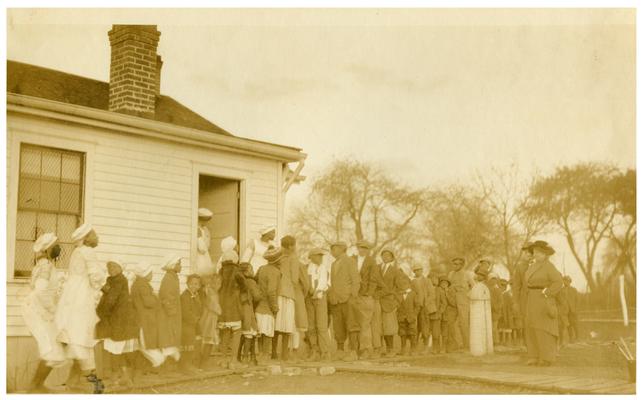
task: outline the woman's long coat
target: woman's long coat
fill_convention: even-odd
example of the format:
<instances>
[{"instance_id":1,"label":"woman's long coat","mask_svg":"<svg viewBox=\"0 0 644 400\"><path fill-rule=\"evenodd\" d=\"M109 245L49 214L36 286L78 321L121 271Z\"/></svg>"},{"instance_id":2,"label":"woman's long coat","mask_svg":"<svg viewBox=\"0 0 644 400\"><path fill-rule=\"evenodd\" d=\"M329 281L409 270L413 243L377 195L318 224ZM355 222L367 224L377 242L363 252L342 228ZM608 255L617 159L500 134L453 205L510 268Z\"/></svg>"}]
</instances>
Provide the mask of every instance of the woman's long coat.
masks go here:
<instances>
[{"instance_id":1,"label":"woman's long coat","mask_svg":"<svg viewBox=\"0 0 644 400\"><path fill-rule=\"evenodd\" d=\"M136 277L131 289L131 296L136 312L136 317L137 325L142 329L145 346L146 349L154 349L159 348L159 319L161 315L161 305L159 299L154 293L151 284L145 279L140 277Z\"/></svg>"},{"instance_id":2,"label":"woman's long coat","mask_svg":"<svg viewBox=\"0 0 644 400\"><path fill-rule=\"evenodd\" d=\"M100 320L96 326L96 339L109 338L114 341L121 341L138 338L139 331L136 319L136 312L129 292L128 281L122 273L115 276L108 277L106 283L102 289L103 294L96 310L98 316Z\"/></svg>"},{"instance_id":3,"label":"woman's long coat","mask_svg":"<svg viewBox=\"0 0 644 400\"><path fill-rule=\"evenodd\" d=\"M222 314L219 319L220 322L241 322L243 314L242 310L241 295L242 290L245 290L245 278L241 272L237 264L229 261L223 262L221 271L222 283L219 293L219 297L222 310Z\"/></svg>"},{"instance_id":4,"label":"woman's long coat","mask_svg":"<svg viewBox=\"0 0 644 400\"><path fill-rule=\"evenodd\" d=\"M557 296L563 287L563 282L561 274L549 260L538 262L531 264L525 273L524 280L527 290L526 312L525 319L526 328L531 328L543 330L554 336L558 336L558 329ZM545 294L541 292L545 289Z\"/></svg>"},{"instance_id":5,"label":"woman's long coat","mask_svg":"<svg viewBox=\"0 0 644 400\"><path fill-rule=\"evenodd\" d=\"M175 271L170 270L166 272L161 282L159 293L159 299L161 303L161 317L159 323L159 340L161 348L172 347L179 347L181 344L181 331L182 325L181 306L179 277Z\"/></svg>"}]
</instances>

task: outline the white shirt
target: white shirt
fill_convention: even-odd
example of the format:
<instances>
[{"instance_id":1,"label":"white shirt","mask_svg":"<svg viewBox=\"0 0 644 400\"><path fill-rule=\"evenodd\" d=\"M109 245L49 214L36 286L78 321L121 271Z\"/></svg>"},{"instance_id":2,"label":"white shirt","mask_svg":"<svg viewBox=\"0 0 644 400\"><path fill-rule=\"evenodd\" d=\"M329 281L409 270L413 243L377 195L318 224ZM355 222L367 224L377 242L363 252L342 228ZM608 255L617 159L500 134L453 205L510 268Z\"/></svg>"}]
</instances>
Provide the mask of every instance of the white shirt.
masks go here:
<instances>
[{"instance_id":1,"label":"white shirt","mask_svg":"<svg viewBox=\"0 0 644 400\"><path fill-rule=\"evenodd\" d=\"M330 285L330 278L328 266L324 264L318 265L311 262L308 266L307 270L310 280L311 284L311 288L313 289L315 298L321 298L322 294L327 291Z\"/></svg>"},{"instance_id":2,"label":"white shirt","mask_svg":"<svg viewBox=\"0 0 644 400\"><path fill-rule=\"evenodd\" d=\"M359 255L357 256L358 266L358 270L361 271L363 265L366 257L364 257Z\"/></svg>"}]
</instances>

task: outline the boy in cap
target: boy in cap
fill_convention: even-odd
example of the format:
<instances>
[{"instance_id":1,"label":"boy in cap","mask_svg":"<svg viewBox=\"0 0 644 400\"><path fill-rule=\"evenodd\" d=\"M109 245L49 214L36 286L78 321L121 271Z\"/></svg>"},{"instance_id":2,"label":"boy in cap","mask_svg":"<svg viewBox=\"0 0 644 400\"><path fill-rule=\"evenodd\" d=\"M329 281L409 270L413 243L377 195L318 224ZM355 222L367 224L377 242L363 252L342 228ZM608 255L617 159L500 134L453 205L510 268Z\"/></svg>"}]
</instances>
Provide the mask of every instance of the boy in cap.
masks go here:
<instances>
[{"instance_id":1,"label":"boy in cap","mask_svg":"<svg viewBox=\"0 0 644 400\"><path fill-rule=\"evenodd\" d=\"M381 345L380 335L381 337L380 307L375 307L377 302L374 297L376 290L384 285L381 272L375 260L370 254L370 244L363 240L356 242L356 247L358 251L358 255L354 257L356 261L360 278L360 287L358 292L358 296L352 303L353 312L356 316L359 327L359 357L366 359L373 357L373 349L380 351ZM378 314L376 318L375 314L377 310Z\"/></svg>"},{"instance_id":2,"label":"boy in cap","mask_svg":"<svg viewBox=\"0 0 644 400\"><path fill-rule=\"evenodd\" d=\"M323 264L324 251L319 248L315 248L308 252L310 262L307 268L307 272L310 282L310 289L306 296L307 313L309 321L309 330L307 334L311 348L310 361L319 361L321 357L324 361L330 361L330 339L328 331L328 316L327 291L329 288L329 272L327 266Z\"/></svg>"},{"instance_id":3,"label":"boy in cap","mask_svg":"<svg viewBox=\"0 0 644 400\"><path fill-rule=\"evenodd\" d=\"M333 326L339 357L346 361L354 361L358 359L357 354L360 328L355 315L351 307L351 302L357 298L360 287L360 276L358 270L356 261L346 254L347 245L343 242L339 241L331 244L331 252L335 260L332 265L331 270L331 286L328 292L328 300L330 308L330 312L333 319ZM344 345L348 335L349 339L350 352L344 355Z\"/></svg>"},{"instance_id":4,"label":"boy in cap","mask_svg":"<svg viewBox=\"0 0 644 400\"><path fill-rule=\"evenodd\" d=\"M451 283L449 279L445 274L439 278L441 291L444 296L444 306L440 323L440 332L436 332L435 328L432 334L436 334L436 337L440 336L439 345L441 353L444 353L453 351L457 348L456 335L458 311L455 291L451 287Z\"/></svg>"},{"instance_id":5,"label":"boy in cap","mask_svg":"<svg viewBox=\"0 0 644 400\"><path fill-rule=\"evenodd\" d=\"M402 293L400 306L397 310L398 323L399 325L398 332L401 342L401 347L399 355L409 355L417 347L418 325L418 314L421 308L421 302L415 290L409 287ZM407 343L409 343L409 348L407 348Z\"/></svg>"},{"instance_id":6,"label":"boy in cap","mask_svg":"<svg viewBox=\"0 0 644 400\"><path fill-rule=\"evenodd\" d=\"M383 286L376 291L377 295L380 300L382 312L382 322L383 336L385 341L388 357L392 357L395 355L393 346L394 344L394 335L398 334L398 320L396 312L402 299L402 295L410 285L409 279L403 271L399 268L395 262L395 256L393 250L389 248L385 248L381 251L381 255L383 262L381 268L383 279Z\"/></svg>"},{"instance_id":7,"label":"boy in cap","mask_svg":"<svg viewBox=\"0 0 644 400\"><path fill-rule=\"evenodd\" d=\"M431 328L430 315L436 311L436 294L435 289L430 279L423 276L423 267L419 265L415 265L412 269L414 276L411 282L412 289L415 291L418 297L418 302L420 307L417 318L418 324L417 330L419 339L417 348L411 350L415 352L420 351L421 346L426 352L429 342L429 338L431 334Z\"/></svg>"}]
</instances>

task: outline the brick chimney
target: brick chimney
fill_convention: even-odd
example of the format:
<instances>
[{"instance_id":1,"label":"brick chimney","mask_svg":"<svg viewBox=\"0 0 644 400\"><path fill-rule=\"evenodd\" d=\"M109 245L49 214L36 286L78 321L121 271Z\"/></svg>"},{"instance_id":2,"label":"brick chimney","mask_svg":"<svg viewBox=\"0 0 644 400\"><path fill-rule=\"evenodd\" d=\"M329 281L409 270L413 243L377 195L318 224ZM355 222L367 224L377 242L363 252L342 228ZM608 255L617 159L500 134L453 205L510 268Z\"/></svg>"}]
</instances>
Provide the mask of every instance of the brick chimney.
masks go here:
<instances>
[{"instance_id":1,"label":"brick chimney","mask_svg":"<svg viewBox=\"0 0 644 400\"><path fill-rule=\"evenodd\" d=\"M161 58L157 54L157 50L160 34L155 25L114 25L108 33L111 47L111 56L109 94L109 110L117 112L150 118L154 116L156 97L159 93L160 84Z\"/></svg>"}]
</instances>

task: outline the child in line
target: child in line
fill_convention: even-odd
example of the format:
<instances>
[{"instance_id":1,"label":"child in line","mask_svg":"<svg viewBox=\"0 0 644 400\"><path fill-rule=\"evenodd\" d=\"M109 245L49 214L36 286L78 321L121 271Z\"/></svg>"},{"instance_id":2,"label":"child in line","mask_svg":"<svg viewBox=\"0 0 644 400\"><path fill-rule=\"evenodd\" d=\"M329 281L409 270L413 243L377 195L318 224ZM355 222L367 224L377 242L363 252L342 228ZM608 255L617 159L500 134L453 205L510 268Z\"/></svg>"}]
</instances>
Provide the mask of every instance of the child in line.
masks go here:
<instances>
[{"instance_id":1,"label":"child in line","mask_svg":"<svg viewBox=\"0 0 644 400\"><path fill-rule=\"evenodd\" d=\"M516 333L516 327L514 326L513 303L514 300L512 292L508 285L508 281L505 279L500 279L500 285L502 292L503 290L502 301L502 314L498 326L501 336L501 344L505 346L510 345L513 338L513 333Z\"/></svg>"},{"instance_id":2,"label":"child in line","mask_svg":"<svg viewBox=\"0 0 644 400\"><path fill-rule=\"evenodd\" d=\"M278 288L281 277L281 273L279 269L279 263L284 256L281 249L270 247L263 256L268 262L259 268L256 275L258 284L260 291L260 298L255 309L255 313L258 329L260 336L260 352L262 357L268 358L271 351L271 347L272 339L275 334L275 317L279 308L277 299L278 295Z\"/></svg>"},{"instance_id":3,"label":"child in line","mask_svg":"<svg viewBox=\"0 0 644 400\"><path fill-rule=\"evenodd\" d=\"M181 341L181 362L182 372L187 373L192 373L198 368L195 364L195 357L196 349L200 348L200 342L201 338L199 321L203 312L203 308L200 295L201 281L199 275L192 274L187 277L186 284L186 288L181 295L181 314L182 318Z\"/></svg>"},{"instance_id":4,"label":"child in line","mask_svg":"<svg viewBox=\"0 0 644 400\"><path fill-rule=\"evenodd\" d=\"M253 269L251 263L240 263L240 270L245 278L245 289L242 289L240 296L242 307L242 339L239 346L237 361L244 363L248 363L255 366L257 365L257 361L255 349L255 339L258 335L258 328L254 308L255 304L260 301L261 295L259 287L257 283L253 278Z\"/></svg>"},{"instance_id":5,"label":"child in line","mask_svg":"<svg viewBox=\"0 0 644 400\"><path fill-rule=\"evenodd\" d=\"M456 325L458 317L458 312L456 294L455 290L451 286L451 282L447 276L440 276L440 286L445 296L446 303L441 322L441 337L447 352L453 352L458 346L456 339ZM444 347L441 351L445 352Z\"/></svg>"},{"instance_id":6,"label":"child in line","mask_svg":"<svg viewBox=\"0 0 644 400\"><path fill-rule=\"evenodd\" d=\"M203 310L199 323L202 340L201 350L197 364L199 369L204 369L206 366L214 347L219 346L220 342L219 331L218 326L219 318L222 313L219 297L219 291L221 287L221 278L219 274L213 273L202 277L204 284L201 293Z\"/></svg>"},{"instance_id":7,"label":"child in line","mask_svg":"<svg viewBox=\"0 0 644 400\"><path fill-rule=\"evenodd\" d=\"M436 274L430 274L429 278L435 290L435 311L429 315L430 328L432 339L432 354L445 353L445 347L447 344L447 323L442 319L447 306L447 300L445 290L440 284L440 277ZM446 334L442 334L444 330Z\"/></svg>"},{"instance_id":8,"label":"child in line","mask_svg":"<svg viewBox=\"0 0 644 400\"><path fill-rule=\"evenodd\" d=\"M402 301L398 310L397 311L398 316L399 334L401 341L401 347L399 355L409 355L412 350L416 348L417 344L418 327L418 315L420 308L420 301L416 292L409 286L402 294ZM408 341L410 344L410 348L406 347Z\"/></svg>"},{"instance_id":9,"label":"child in line","mask_svg":"<svg viewBox=\"0 0 644 400\"><path fill-rule=\"evenodd\" d=\"M220 297L222 312L219 323L222 339L222 344L227 347L229 343L232 350L230 359L227 363L227 368L232 369L241 367L234 350L239 349L241 339L242 323L242 312L241 293L245 289L245 278L239 270L238 259L238 255L233 249L222 254L221 259L222 266L220 271L222 280L222 285L219 293Z\"/></svg>"},{"instance_id":10,"label":"child in line","mask_svg":"<svg viewBox=\"0 0 644 400\"><path fill-rule=\"evenodd\" d=\"M173 359L174 363L165 365L169 371L173 372L177 370L176 362L178 362L181 356L180 352L181 342L181 329L182 325L180 291L179 274L182 268L181 263L181 258L176 255L170 255L164 260L162 269L166 271L162 279L159 291L159 298L162 308L161 317L159 323L160 328L159 333L159 343L165 358L169 357Z\"/></svg>"}]
</instances>

